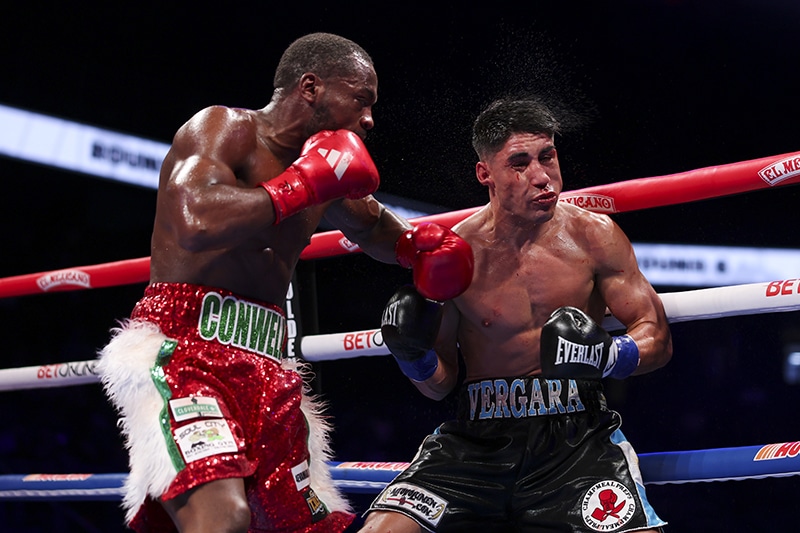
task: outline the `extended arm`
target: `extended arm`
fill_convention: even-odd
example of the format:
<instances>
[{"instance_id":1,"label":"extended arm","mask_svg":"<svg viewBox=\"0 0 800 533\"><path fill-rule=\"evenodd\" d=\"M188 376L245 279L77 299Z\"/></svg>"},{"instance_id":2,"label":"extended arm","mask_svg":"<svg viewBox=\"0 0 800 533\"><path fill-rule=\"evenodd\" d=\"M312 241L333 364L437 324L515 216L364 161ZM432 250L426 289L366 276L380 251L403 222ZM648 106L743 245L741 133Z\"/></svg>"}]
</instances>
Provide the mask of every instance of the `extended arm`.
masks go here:
<instances>
[{"instance_id":1,"label":"extended arm","mask_svg":"<svg viewBox=\"0 0 800 533\"><path fill-rule=\"evenodd\" d=\"M369 256L386 263L396 263L404 267L413 269L414 286L426 297L439 301L444 301L457 297L470 285L474 271L474 258L470 245L450 229L437 224L426 222L413 227L408 221L386 208L371 196L356 201L344 200L331 203L326 212L326 219L338 227L347 238L359 245Z\"/></svg>"},{"instance_id":2,"label":"extended arm","mask_svg":"<svg viewBox=\"0 0 800 533\"><path fill-rule=\"evenodd\" d=\"M348 240L357 244L363 251L376 260L386 263L397 264L395 249L396 242L405 231L410 230L412 226L408 221L393 213L371 195L359 200L344 199L332 203L326 211L325 218L342 232Z\"/></svg>"}]
</instances>

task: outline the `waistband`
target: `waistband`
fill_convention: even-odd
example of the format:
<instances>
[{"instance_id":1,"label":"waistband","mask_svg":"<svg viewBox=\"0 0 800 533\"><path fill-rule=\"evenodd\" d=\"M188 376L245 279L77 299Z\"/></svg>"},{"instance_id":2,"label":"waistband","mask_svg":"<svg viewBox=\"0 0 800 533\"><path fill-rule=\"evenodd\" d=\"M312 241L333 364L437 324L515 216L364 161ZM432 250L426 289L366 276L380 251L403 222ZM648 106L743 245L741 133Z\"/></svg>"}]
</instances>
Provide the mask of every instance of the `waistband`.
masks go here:
<instances>
[{"instance_id":1,"label":"waistband","mask_svg":"<svg viewBox=\"0 0 800 533\"><path fill-rule=\"evenodd\" d=\"M537 377L517 377L490 379L465 383L462 387L459 398L458 418L462 420L475 421L507 419L517 419L570 414L574 414L579 412L605 410L607 405L600 380L548 379Z\"/></svg>"},{"instance_id":2,"label":"waistband","mask_svg":"<svg viewBox=\"0 0 800 533\"><path fill-rule=\"evenodd\" d=\"M159 283L151 283L145 290L144 296L137 303L131 315L132 319L151 321L158 324L165 335L183 338L189 337L235 347L280 361L284 352L287 335L286 322L282 309L276 305L241 297L227 290L184 283Z\"/></svg>"}]
</instances>

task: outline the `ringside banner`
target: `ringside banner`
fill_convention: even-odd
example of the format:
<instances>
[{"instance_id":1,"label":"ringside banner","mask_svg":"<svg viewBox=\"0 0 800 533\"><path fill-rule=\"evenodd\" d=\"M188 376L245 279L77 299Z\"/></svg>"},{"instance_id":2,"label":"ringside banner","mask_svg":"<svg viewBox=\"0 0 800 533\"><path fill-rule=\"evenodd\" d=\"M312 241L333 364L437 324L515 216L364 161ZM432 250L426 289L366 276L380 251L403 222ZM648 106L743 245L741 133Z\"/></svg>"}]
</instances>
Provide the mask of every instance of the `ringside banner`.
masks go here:
<instances>
[{"instance_id":1,"label":"ringside banner","mask_svg":"<svg viewBox=\"0 0 800 533\"><path fill-rule=\"evenodd\" d=\"M0 153L9 156L42 164L120 181L149 188L157 188L160 165L169 148L168 144L99 128L11 107L0 105Z\"/></svg>"}]
</instances>

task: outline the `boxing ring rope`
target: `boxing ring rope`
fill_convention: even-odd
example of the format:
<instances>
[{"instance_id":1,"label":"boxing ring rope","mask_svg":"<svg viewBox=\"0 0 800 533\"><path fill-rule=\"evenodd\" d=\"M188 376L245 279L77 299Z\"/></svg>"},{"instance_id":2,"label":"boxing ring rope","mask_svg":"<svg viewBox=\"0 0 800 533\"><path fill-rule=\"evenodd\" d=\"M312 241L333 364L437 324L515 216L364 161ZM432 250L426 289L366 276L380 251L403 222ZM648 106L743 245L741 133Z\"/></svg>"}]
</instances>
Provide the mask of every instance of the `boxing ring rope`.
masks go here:
<instances>
[{"instance_id":1,"label":"boxing ring rope","mask_svg":"<svg viewBox=\"0 0 800 533\"><path fill-rule=\"evenodd\" d=\"M800 442L789 442L755 446L674 452L638 454L639 464L644 483L657 485L754 479L800 475ZM36 500L45 498L49 500L119 500L122 496L126 474L32 474L28 475L0 475L0 500ZM346 493L378 493L409 464L404 462L329 462L332 478L337 487Z\"/></svg>"},{"instance_id":2,"label":"boxing ring rope","mask_svg":"<svg viewBox=\"0 0 800 533\"><path fill-rule=\"evenodd\" d=\"M591 211L612 214L703 200L791 184L800 183L800 151L779 155L661 176L636 179L562 192L560 200L577 205ZM311 242L301 255L301 259L317 259L358 251L357 247L336 230L313 235ZM415 219L416 223L427 221L434 222L450 227L475 212L480 208L470 208L463 210L426 216Z\"/></svg>"},{"instance_id":3,"label":"boxing ring rope","mask_svg":"<svg viewBox=\"0 0 800 533\"><path fill-rule=\"evenodd\" d=\"M702 200L792 184L800 183L800 151L662 176L636 179L563 192L560 200L597 212L612 214ZM76 290L148 282L150 257L108 263L16 276L0 279L0 298L55 291ZM301 259L308 260L326 258L360 251L358 247L347 239L338 230L313 234L310 242L301 255ZM450 227L475 212L478 207L411 219L412 224L434 222Z\"/></svg>"},{"instance_id":4,"label":"boxing ring rope","mask_svg":"<svg viewBox=\"0 0 800 533\"><path fill-rule=\"evenodd\" d=\"M788 312L800 310L800 280L783 280L660 294L669 323L778 312ZM349 332L303 336L300 340L300 354L305 361L317 362L367 356L384 356L390 353L383 343L380 328ZM95 370L96 360L80 361L6 369L0 369L0 391L68 386L100 382ZM605 329L611 331L623 329L622 325L613 315L607 315L602 323Z\"/></svg>"},{"instance_id":5,"label":"boxing ring rope","mask_svg":"<svg viewBox=\"0 0 800 533\"><path fill-rule=\"evenodd\" d=\"M773 312L787 312L800 310L800 280L782 280L723 287L659 294L664 306L667 317L670 323ZM301 339L301 353L304 359L313 362L374 355L388 355L389 351L383 345L379 329L354 332L306 336ZM608 331L625 329L618 319L612 315L607 315L601 325ZM0 387L2 383L2 371L0 371Z\"/></svg>"},{"instance_id":6,"label":"boxing ring rope","mask_svg":"<svg viewBox=\"0 0 800 533\"><path fill-rule=\"evenodd\" d=\"M776 156L658 177L638 179L562 193L562 200L596 212L615 213L694 201L800 182L800 151ZM640 466L645 484L676 484L800 475L800 441L746 447L640 454ZM800 310L800 281L791 279L735 286L660 294L670 322L675 322L749 314ZM149 257L12 277L0 279L0 298L58 291L88 289L147 282L149 278ZM127 474L29 474L25 475L0 475L0 500L117 500L122 498L122 487ZM67 386L99 382L94 360L0 370L0 390ZM380 337L380 329L306 337L301 338L300 351L304 359L312 362L352 357L389 354ZM405 467L408 463L330 462L334 482L345 492L377 493ZM334 256L359 251L339 231L316 233L300 258L308 260ZM475 208L413 219L412 224L429 221L451 226L477 210ZM611 330L623 327L613 316L607 316L602 325Z\"/></svg>"}]
</instances>

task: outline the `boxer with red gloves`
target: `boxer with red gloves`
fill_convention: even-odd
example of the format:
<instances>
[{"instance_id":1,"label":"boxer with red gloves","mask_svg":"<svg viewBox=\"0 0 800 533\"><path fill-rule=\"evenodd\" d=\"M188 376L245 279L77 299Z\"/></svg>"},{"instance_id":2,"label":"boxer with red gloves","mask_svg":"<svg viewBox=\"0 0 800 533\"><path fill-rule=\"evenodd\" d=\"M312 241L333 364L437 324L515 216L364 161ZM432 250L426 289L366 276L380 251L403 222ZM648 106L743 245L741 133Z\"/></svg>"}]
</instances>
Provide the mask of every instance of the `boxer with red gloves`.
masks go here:
<instances>
[{"instance_id":1,"label":"boxer with red gloves","mask_svg":"<svg viewBox=\"0 0 800 533\"><path fill-rule=\"evenodd\" d=\"M395 244L405 232L413 233L412 224L372 197L379 184L378 172L362 141L374 126L372 110L378 99L378 80L370 54L354 42L330 33L313 33L299 38L286 49L274 73L272 98L264 107L253 109L213 105L199 111L178 129L162 165L151 245L150 284L135 309L102 350L99 364L108 396L122 415L121 427L130 451L129 480L123 500L127 524L134 531L302 531L306 533L342 533L356 516L327 471L329 426L303 379L304 362L285 357L287 324L283 307L297 261L323 219L375 260L390 264L403 261L413 265L424 293L442 298L463 290L471 278L471 269L454 284L444 264L453 251L461 257L454 263L471 265L471 258L447 231L419 230L410 249L398 255ZM252 331L270 331L269 343L222 342L220 335L209 338L198 317L217 313L222 299L252 313ZM200 402L221 438L212 446L195 446L190 443L198 419L180 406ZM153 368L159 369L160 380L153 381Z\"/></svg>"},{"instance_id":2,"label":"boxer with red gloves","mask_svg":"<svg viewBox=\"0 0 800 533\"><path fill-rule=\"evenodd\" d=\"M548 378L599 379L608 377L622 380L635 371L639 363L639 348L630 335L612 336L590 318L586 313L574 307L565 306L553 312L541 331L540 352L542 376Z\"/></svg>"},{"instance_id":3,"label":"boxer with red gloves","mask_svg":"<svg viewBox=\"0 0 800 533\"><path fill-rule=\"evenodd\" d=\"M309 138L304 145L299 158L282 173L274 178L258 184L268 192L273 202L275 213L275 224L313 205L318 205L330 200L343 197L354 199L362 198L376 191L379 185L379 176L376 167L358 135L348 130L320 131Z\"/></svg>"}]
</instances>

